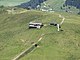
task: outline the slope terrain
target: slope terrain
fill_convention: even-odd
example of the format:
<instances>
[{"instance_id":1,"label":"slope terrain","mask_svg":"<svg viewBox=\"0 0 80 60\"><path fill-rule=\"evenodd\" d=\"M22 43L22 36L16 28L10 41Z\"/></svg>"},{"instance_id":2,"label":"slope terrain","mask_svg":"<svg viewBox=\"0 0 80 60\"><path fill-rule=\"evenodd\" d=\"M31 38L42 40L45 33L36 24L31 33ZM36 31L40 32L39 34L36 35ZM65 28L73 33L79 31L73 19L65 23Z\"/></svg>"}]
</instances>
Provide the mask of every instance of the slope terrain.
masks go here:
<instances>
[{"instance_id":1,"label":"slope terrain","mask_svg":"<svg viewBox=\"0 0 80 60\"><path fill-rule=\"evenodd\" d=\"M62 7L65 1L63 0L58 1L60 0L48 0L44 3L46 3L46 5L48 5L52 8L53 8L54 11L59 11L57 10L62 11L60 9L61 5Z\"/></svg>"},{"instance_id":2,"label":"slope terrain","mask_svg":"<svg viewBox=\"0 0 80 60\"><path fill-rule=\"evenodd\" d=\"M80 60L80 15L75 14L74 16L72 13L67 13L62 11L67 11L64 9L66 9L70 6L65 7L62 9L61 10L61 6L63 6L64 2L64 0L47 0L46 2L41 4L41 8L42 7L46 6L51 8L55 11L53 12L45 12L33 10L27 10L22 8L10 7L1 7L0 10L0 60L11 60L15 58L17 56L22 52L23 52L30 47L40 39L40 41L38 45L38 47L33 50L28 54L24 54L26 55L24 56L19 60L54 60L52 59L57 60ZM30 1L28 0L16 0L18 1L14 0L15 1L7 0L9 1L5 0L0 0L0 4L2 5L6 5L10 6L17 5L23 3ZM29 24L29 22L30 22L33 21L41 22L46 26L44 26L40 29L30 29L28 28ZM65 19L65 20L61 27L62 31L60 31L58 32L56 27L54 26L49 26L50 22L57 21L55 22L59 23L61 22L63 18L66 18ZM78 12L75 7L71 7L69 11L74 12ZM9 15L7 11L8 10L12 10L12 8L15 8L14 13L15 14L10 13ZM62 18L60 17L64 17ZM42 38L41 36L42 34Z\"/></svg>"},{"instance_id":3,"label":"slope terrain","mask_svg":"<svg viewBox=\"0 0 80 60\"><path fill-rule=\"evenodd\" d=\"M79 11L79 9L75 8L77 7L71 6L68 5L64 7L64 3L65 4L67 0L66 1L64 0L30 0L29 2L25 2L19 5L19 7L25 8L28 9L26 8L35 9L41 9L42 7L46 9L47 10L48 9L52 9L54 11L59 11L62 12L60 11L65 12L74 13L78 13ZM67 5L68 3L69 3L68 1Z\"/></svg>"},{"instance_id":4,"label":"slope terrain","mask_svg":"<svg viewBox=\"0 0 80 60\"><path fill-rule=\"evenodd\" d=\"M40 37L43 34L47 34L43 36L42 39L39 44L39 47L37 48L27 55L26 55L22 58L20 59L23 60L51 60L79 60L80 58L80 52L79 54L80 48L80 43L79 45L80 41L80 28L79 30L80 26L80 16L78 15L74 15L66 13L54 12L55 13L45 12L38 11L30 10L32 11L28 11L24 13L18 14L13 14L1 13L0 16L0 60L10 60L17 56L19 54L26 49L30 47L33 43L37 42ZM60 23L62 19L62 18L59 17L59 13L60 14L66 18L65 21L62 26L63 31L58 32L56 27L52 26L51 26L48 24L52 21L57 21L55 22ZM28 29L28 23L32 21L36 21L43 22L41 23L48 25L46 26L45 26L40 29Z\"/></svg>"},{"instance_id":5,"label":"slope terrain","mask_svg":"<svg viewBox=\"0 0 80 60\"><path fill-rule=\"evenodd\" d=\"M0 5L9 6L13 6L18 5L25 2L28 2L30 0L0 0Z\"/></svg>"},{"instance_id":6,"label":"slope terrain","mask_svg":"<svg viewBox=\"0 0 80 60\"><path fill-rule=\"evenodd\" d=\"M43 28L44 30L45 28L46 33L49 33L43 36L38 48L37 48L34 50L29 54L20 59L21 60L27 60L25 59L30 60L38 60L36 59L41 60L54 60L52 59L57 60L79 60L80 58L80 52L79 54L80 48L80 43L79 45L80 41L80 29L78 28L80 28L79 24L80 26L80 22L79 19L80 21L80 16L76 15L73 15L65 13L57 13L55 14L60 14L64 16L66 18L64 23L62 27L63 30L65 30L61 32L53 31L54 30L50 31L52 29L49 27ZM45 34L45 32L42 33ZM50 30L48 29L50 28Z\"/></svg>"},{"instance_id":7,"label":"slope terrain","mask_svg":"<svg viewBox=\"0 0 80 60\"><path fill-rule=\"evenodd\" d=\"M18 1L14 0L15 1L7 0L9 1L5 0L0 0L0 5L9 6L17 6L23 8L27 8L25 9L30 8L35 9L40 6L37 5L40 5L41 7L46 6L53 9L55 11L60 11L64 12L62 11L66 12L66 11L70 13L78 13L79 11L79 9L76 9L74 6L67 6L63 7L63 4L65 4L65 0L16 0ZM42 3L45 1L46 4ZM69 9L68 7L69 7L71 8ZM69 3L70 3L70 2L69 1ZM67 4L68 4L68 3L67 2ZM39 9L40 9L40 8L39 7Z\"/></svg>"},{"instance_id":8,"label":"slope terrain","mask_svg":"<svg viewBox=\"0 0 80 60\"><path fill-rule=\"evenodd\" d=\"M43 3L42 6L46 6L51 8L55 11L65 12L74 13L78 13L79 11L79 9L75 8L77 7L67 5L67 6L64 7L63 5L65 4L65 0L48 0L45 2L46 4ZM70 6L70 10L69 8Z\"/></svg>"},{"instance_id":9,"label":"slope terrain","mask_svg":"<svg viewBox=\"0 0 80 60\"><path fill-rule=\"evenodd\" d=\"M33 44L30 43L35 42L36 42L38 38L42 33L46 33L47 32L46 29L49 29L48 32L58 31L57 30L55 27L48 27L50 26L46 27L45 27L41 29L30 29L29 31L28 26L29 22L34 21L39 21L45 23L46 23L50 24L48 23L54 20L57 20L58 22L61 21L61 17L60 19L56 13L53 13L55 14L46 12L32 11L28 11L25 13L17 14L13 14L1 13L0 16L0 60L11 60L13 58L18 54Z\"/></svg>"}]
</instances>

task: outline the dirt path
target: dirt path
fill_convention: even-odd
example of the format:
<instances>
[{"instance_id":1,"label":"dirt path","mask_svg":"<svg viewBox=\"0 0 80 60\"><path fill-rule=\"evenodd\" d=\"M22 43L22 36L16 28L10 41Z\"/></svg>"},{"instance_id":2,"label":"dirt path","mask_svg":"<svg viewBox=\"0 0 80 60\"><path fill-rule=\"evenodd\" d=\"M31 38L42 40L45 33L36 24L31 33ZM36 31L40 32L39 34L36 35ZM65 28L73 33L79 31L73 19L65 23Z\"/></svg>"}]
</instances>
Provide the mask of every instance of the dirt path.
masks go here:
<instances>
[{"instance_id":1,"label":"dirt path","mask_svg":"<svg viewBox=\"0 0 80 60\"><path fill-rule=\"evenodd\" d=\"M25 55L26 55L31 52L36 48L35 45L36 44L38 44L42 39L44 35L45 34L41 34L41 35L37 42L33 44L31 44L33 45L22 52L14 58L11 60L18 60Z\"/></svg>"},{"instance_id":2,"label":"dirt path","mask_svg":"<svg viewBox=\"0 0 80 60\"><path fill-rule=\"evenodd\" d=\"M65 17L60 14L59 13L59 17L62 18L62 22L61 20L60 25L62 25L65 19Z\"/></svg>"}]
</instances>

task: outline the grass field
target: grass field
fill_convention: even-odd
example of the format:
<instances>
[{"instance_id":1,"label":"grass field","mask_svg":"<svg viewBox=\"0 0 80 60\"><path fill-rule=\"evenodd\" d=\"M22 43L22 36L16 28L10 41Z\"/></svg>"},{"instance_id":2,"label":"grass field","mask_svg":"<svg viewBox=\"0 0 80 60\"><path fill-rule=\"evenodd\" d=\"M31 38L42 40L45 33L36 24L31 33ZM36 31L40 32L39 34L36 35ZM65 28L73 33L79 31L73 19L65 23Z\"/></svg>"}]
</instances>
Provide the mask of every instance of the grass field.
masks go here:
<instances>
[{"instance_id":1,"label":"grass field","mask_svg":"<svg viewBox=\"0 0 80 60\"><path fill-rule=\"evenodd\" d=\"M52 27L47 27L45 28L45 27L41 29L46 29L44 30L46 31L41 33L48 33L53 32L50 34L48 34L44 36L43 37L42 41L40 43L38 48L37 48L29 54L25 56L21 59L19 60L38 60L36 59L41 60L80 60L80 51L79 53L80 49L80 23L79 19L80 21L80 16L79 15L75 15L64 13L57 13L63 15L66 19L62 27L62 28L64 31L63 32L59 32L55 31L55 28L53 31Z\"/></svg>"},{"instance_id":2,"label":"grass field","mask_svg":"<svg viewBox=\"0 0 80 60\"><path fill-rule=\"evenodd\" d=\"M23 51L31 46L33 42L37 42L40 37L43 34L47 34L43 36L42 39L39 44L39 47L38 47L27 55L26 55L22 58L19 60L80 60L80 15L74 15L70 13L60 12L53 12L55 13L47 12L36 11L34 10L28 11L24 13L18 14L8 14L2 10L1 9L0 16L0 60L11 60ZM59 22L63 19L59 17L59 13L60 14L65 17L65 20L62 26L63 31L58 32L56 27L50 26L49 25L50 22L55 20L56 21L59 23ZM47 26L43 27L40 29L28 29L28 23L31 21L39 21L45 23L43 24L47 24ZM60 11L60 6L62 5L63 1L64 0L60 0L60 2L57 0L51 0L49 1L50 0L46 1L47 4L51 4L51 7L55 9L55 11ZM16 0L18 1L14 0L15 1L7 0L9 1L5 0L6 1L5 3L4 0L0 0L0 2L1 6L3 1L6 6L7 3L11 3L13 6L13 4L22 3L23 1L25 2L26 0ZM76 11L74 7L72 8L71 9L71 10ZM16 3L12 3L14 2L16 1ZM20 12L20 9L19 10Z\"/></svg>"},{"instance_id":3,"label":"grass field","mask_svg":"<svg viewBox=\"0 0 80 60\"><path fill-rule=\"evenodd\" d=\"M74 8L76 7L71 7L71 9L68 9L68 7L66 7L62 9L61 8L63 5L65 1L66 0L49 0L45 1L48 6L49 4L50 8L51 8L55 11L59 11L57 12L61 11L59 12L63 11L62 12L64 11L65 13L66 9L72 13L78 13L79 11L79 9ZM19 4L24 3L29 1L31 0L12 0L14 1L10 0L0 0L0 5L8 6L12 6L21 5ZM43 2L42 5L43 7Z\"/></svg>"},{"instance_id":4,"label":"grass field","mask_svg":"<svg viewBox=\"0 0 80 60\"><path fill-rule=\"evenodd\" d=\"M31 21L35 21L33 20L38 21L40 21L44 23L48 23L54 20L59 21L57 22L61 21L61 17L60 19L56 13L41 12L39 11L28 11L25 13L19 14L15 14L11 15L13 14L1 13L0 16L0 60L11 60L12 59L21 52L24 51L24 50L32 45L31 43L34 42L36 42L39 38L42 33L48 33L46 32L50 33L53 32L57 32L57 29L56 28L51 26L50 28L50 26L44 27L41 29L30 29L29 31L28 27L28 23Z\"/></svg>"},{"instance_id":5,"label":"grass field","mask_svg":"<svg viewBox=\"0 0 80 60\"><path fill-rule=\"evenodd\" d=\"M25 2L29 1L31 0L0 0L0 5L9 6L13 6L18 5Z\"/></svg>"},{"instance_id":6,"label":"grass field","mask_svg":"<svg viewBox=\"0 0 80 60\"><path fill-rule=\"evenodd\" d=\"M67 7L63 7L63 4L65 3L65 0L47 0L46 3L46 4L50 6L50 8L51 8L55 11L61 12L65 12L66 10L67 8L67 10L72 12L73 13L78 13L80 11L74 7L71 7L71 9L68 9L68 5ZM62 7L64 8L62 10L61 7ZM43 3L42 6L44 5Z\"/></svg>"},{"instance_id":7,"label":"grass field","mask_svg":"<svg viewBox=\"0 0 80 60\"><path fill-rule=\"evenodd\" d=\"M51 9L52 7L54 11L61 11L60 7L63 6L64 2L64 0L59 0L61 1L57 0L47 0L46 3L48 5L50 5Z\"/></svg>"},{"instance_id":8,"label":"grass field","mask_svg":"<svg viewBox=\"0 0 80 60\"><path fill-rule=\"evenodd\" d=\"M27 11L26 13L18 14L12 14L14 15L10 14L2 13L0 15L0 60L10 60L17 56L19 54L27 48L29 48L32 44L32 42L38 42L36 41L40 38L41 34L46 34L47 32L47 35L43 36L43 38L40 43L38 48L37 48L33 51L27 55L20 59L21 60L38 60L36 59L41 60L54 60L52 59L57 60L79 60L80 58L80 30L80 16L78 15L76 15L65 13L56 12L52 13L48 12L32 11ZM30 29L29 31L28 27L28 23L31 21L39 21L44 23L45 24L50 24L48 23L54 20L58 22L58 23L63 19L59 18L58 14L60 14L66 18L64 24L63 22L62 28L64 31L57 32L57 31L56 27L50 26L49 25L44 27L40 29Z\"/></svg>"}]
</instances>

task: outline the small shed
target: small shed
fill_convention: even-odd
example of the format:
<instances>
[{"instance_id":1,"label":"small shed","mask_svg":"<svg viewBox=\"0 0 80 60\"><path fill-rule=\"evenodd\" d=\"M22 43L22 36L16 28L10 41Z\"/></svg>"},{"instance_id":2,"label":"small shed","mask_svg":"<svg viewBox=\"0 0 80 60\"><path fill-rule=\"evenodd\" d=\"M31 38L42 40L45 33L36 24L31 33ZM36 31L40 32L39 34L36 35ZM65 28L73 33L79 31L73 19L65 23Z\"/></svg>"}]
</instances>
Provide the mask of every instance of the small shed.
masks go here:
<instances>
[{"instance_id":1,"label":"small shed","mask_svg":"<svg viewBox=\"0 0 80 60\"><path fill-rule=\"evenodd\" d=\"M38 23L40 22L36 23L38 22L30 22L29 25L29 29L32 28L36 28L40 29L43 25L43 23Z\"/></svg>"},{"instance_id":2,"label":"small shed","mask_svg":"<svg viewBox=\"0 0 80 60\"><path fill-rule=\"evenodd\" d=\"M57 23L53 21L54 22L50 22L50 25L57 26Z\"/></svg>"},{"instance_id":3,"label":"small shed","mask_svg":"<svg viewBox=\"0 0 80 60\"><path fill-rule=\"evenodd\" d=\"M58 31L60 31L61 26L59 26L61 25L57 23L53 21L53 22L50 23L50 25L56 26Z\"/></svg>"}]
</instances>

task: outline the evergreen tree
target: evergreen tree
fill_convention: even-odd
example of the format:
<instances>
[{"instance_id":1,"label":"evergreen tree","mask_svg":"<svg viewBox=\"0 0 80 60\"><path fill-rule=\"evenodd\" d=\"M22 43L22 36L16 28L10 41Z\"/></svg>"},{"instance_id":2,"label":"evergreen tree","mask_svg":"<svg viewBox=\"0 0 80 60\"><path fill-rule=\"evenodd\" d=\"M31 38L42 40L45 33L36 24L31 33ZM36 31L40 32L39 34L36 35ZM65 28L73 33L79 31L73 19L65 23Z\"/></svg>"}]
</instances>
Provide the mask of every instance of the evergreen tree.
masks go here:
<instances>
[{"instance_id":1,"label":"evergreen tree","mask_svg":"<svg viewBox=\"0 0 80 60\"><path fill-rule=\"evenodd\" d=\"M69 5L72 6L77 7L75 8L79 9L79 14L80 12L80 0L66 0L65 2L65 6Z\"/></svg>"}]
</instances>

